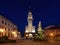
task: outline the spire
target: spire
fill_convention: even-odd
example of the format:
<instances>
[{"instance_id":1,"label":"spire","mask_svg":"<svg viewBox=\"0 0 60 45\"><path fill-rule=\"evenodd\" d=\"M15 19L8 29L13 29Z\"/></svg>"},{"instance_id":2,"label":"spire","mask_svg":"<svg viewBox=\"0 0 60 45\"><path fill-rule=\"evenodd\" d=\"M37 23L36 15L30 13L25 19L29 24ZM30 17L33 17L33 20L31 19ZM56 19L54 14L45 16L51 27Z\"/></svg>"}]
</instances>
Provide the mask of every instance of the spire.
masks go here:
<instances>
[{"instance_id":1,"label":"spire","mask_svg":"<svg viewBox=\"0 0 60 45\"><path fill-rule=\"evenodd\" d=\"M29 13L31 13L32 12L31 7L30 5L28 9Z\"/></svg>"},{"instance_id":2,"label":"spire","mask_svg":"<svg viewBox=\"0 0 60 45\"><path fill-rule=\"evenodd\" d=\"M29 5L28 10L31 11L31 6L30 7Z\"/></svg>"},{"instance_id":3,"label":"spire","mask_svg":"<svg viewBox=\"0 0 60 45\"><path fill-rule=\"evenodd\" d=\"M31 6L29 6L28 16L28 20L29 19L33 20L33 18L31 10Z\"/></svg>"}]
</instances>

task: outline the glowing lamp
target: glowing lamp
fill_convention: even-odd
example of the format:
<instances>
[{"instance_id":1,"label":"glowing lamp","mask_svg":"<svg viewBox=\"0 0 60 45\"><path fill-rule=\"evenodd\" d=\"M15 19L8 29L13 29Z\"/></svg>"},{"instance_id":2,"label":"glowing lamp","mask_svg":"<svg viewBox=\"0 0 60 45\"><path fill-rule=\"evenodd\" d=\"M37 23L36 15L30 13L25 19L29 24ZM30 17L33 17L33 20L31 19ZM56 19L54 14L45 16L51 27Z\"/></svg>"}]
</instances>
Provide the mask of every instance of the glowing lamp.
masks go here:
<instances>
[{"instance_id":1,"label":"glowing lamp","mask_svg":"<svg viewBox=\"0 0 60 45\"><path fill-rule=\"evenodd\" d=\"M53 36L55 34L51 33L50 32L50 36Z\"/></svg>"},{"instance_id":2,"label":"glowing lamp","mask_svg":"<svg viewBox=\"0 0 60 45\"><path fill-rule=\"evenodd\" d=\"M0 29L0 32L4 32L4 30L2 29Z\"/></svg>"},{"instance_id":3,"label":"glowing lamp","mask_svg":"<svg viewBox=\"0 0 60 45\"><path fill-rule=\"evenodd\" d=\"M34 36L30 33L29 36L30 37Z\"/></svg>"},{"instance_id":4,"label":"glowing lamp","mask_svg":"<svg viewBox=\"0 0 60 45\"><path fill-rule=\"evenodd\" d=\"M15 34L14 37L17 37L17 34Z\"/></svg>"},{"instance_id":5,"label":"glowing lamp","mask_svg":"<svg viewBox=\"0 0 60 45\"><path fill-rule=\"evenodd\" d=\"M11 33L15 35L16 33L17 32L13 32Z\"/></svg>"},{"instance_id":6,"label":"glowing lamp","mask_svg":"<svg viewBox=\"0 0 60 45\"><path fill-rule=\"evenodd\" d=\"M25 35L28 36L28 34Z\"/></svg>"}]
</instances>

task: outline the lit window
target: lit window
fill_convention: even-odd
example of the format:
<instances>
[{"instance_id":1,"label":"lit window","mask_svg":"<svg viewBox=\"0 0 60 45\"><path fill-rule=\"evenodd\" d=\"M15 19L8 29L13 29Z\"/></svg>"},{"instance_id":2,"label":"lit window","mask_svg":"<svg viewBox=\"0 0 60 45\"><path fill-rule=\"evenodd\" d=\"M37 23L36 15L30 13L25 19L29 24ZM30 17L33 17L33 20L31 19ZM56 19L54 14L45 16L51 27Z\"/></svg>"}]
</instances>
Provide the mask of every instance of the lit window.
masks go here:
<instances>
[{"instance_id":1,"label":"lit window","mask_svg":"<svg viewBox=\"0 0 60 45\"><path fill-rule=\"evenodd\" d=\"M8 29L9 31L11 30L9 29Z\"/></svg>"},{"instance_id":2,"label":"lit window","mask_svg":"<svg viewBox=\"0 0 60 45\"><path fill-rule=\"evenodd\" d=\"M32 30L32 33L35 33L35 30Z\"/></svg>"},{"instance_id":3,"label":"lit window","mask_svg":"<svg viewBox=\"0 0 60 45\"><path fill-rule=\"evenodd\" d=\"M6 25L7 25L6 21L5 24Z\"/></svg>"},{"instance_id":4,"label":"lit window","mask_svg":"<svg viewBox=\"0 0 60 45\"><path fill-rule=\"evenodd\" d=\"M2 29L0 29L0 32L4 32L4 30Z\"/></svg>"},{"instance_id":5,"label":"lit window","mask_svg":"<svg viewBox=\"0 0 60 45\"><path fill-rule=\"evenodd\" d=\"M30 33L29 36L30 37L34 36Z\"/></svg>"}]
</instances>

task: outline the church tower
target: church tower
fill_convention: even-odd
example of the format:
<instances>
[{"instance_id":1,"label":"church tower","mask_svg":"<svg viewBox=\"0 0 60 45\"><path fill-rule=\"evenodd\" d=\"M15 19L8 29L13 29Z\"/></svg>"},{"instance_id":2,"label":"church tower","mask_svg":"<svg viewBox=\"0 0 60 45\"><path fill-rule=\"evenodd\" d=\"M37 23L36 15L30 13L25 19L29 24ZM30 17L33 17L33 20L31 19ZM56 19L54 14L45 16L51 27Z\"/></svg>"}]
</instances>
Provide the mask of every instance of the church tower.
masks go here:
<instances>
[{"instance_id":1,"label":"church tower","mask_svg":"<svg viewBox=\"0 0 60 45\"><path fill-rule=\"evenodd\" d=\"M34 26L32 25L33 21L33 17L31 12L29 11L27 20L28 22L28 26Z\"/></svg>"},{"instance_id":2,"label":"church tower","mask_svg":"<svg viewBox=\"0 0 60 45\"><path fill-rule=\"evenodd\" d=\"M32 12L30 11L28 12L28 16L27 20L28 24L25 28L25 36L29 38L32 38L35 32L35 26L33 26L33 19Z\"/></svg>"}]
</instances>

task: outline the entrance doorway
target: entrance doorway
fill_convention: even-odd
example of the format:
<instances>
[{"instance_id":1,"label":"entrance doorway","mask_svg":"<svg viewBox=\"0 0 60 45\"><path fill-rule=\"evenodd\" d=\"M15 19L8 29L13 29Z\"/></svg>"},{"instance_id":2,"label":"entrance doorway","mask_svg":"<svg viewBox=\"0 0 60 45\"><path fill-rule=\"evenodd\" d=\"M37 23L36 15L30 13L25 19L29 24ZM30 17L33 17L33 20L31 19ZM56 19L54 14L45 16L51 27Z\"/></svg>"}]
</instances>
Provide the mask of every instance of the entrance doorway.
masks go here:
<instances>
[{"instance_id":1,"label":"entrance doorway","mask_svg":"<svg viewBox=\"0 0 60 45\"><path fill-rule=\"evenodd\" d=\"M29 39L32 39L33 37L32 33L29 33Z\"/></svg>"}]
</instances>

